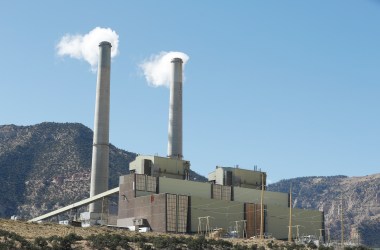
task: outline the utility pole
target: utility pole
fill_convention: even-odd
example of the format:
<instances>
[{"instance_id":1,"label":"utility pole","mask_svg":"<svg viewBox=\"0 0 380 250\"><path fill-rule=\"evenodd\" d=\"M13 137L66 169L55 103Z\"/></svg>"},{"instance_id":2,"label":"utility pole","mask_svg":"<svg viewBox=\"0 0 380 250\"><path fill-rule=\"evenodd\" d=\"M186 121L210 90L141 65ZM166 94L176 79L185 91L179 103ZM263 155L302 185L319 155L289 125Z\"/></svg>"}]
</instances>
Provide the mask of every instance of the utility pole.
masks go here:
<instances>
[{"instance_id":1,"label":"utility pole","mask_svg":"<svg viewBox=\"0 0 380 250\"><path fill-rule=\"evenodd\" d=\"M299 227L302 225L295 225L294 228L295 226L297 231L295 232L297 232L296 235L296 240L299 241L300 240L299 229Z\"/></svg>"},{"instance_id":2,"label":"utility pole","mask_svg":"<svg viewBox=\"0 0 380 250\"><path fill-rule=\"evenodd\" d=\"M341 219L340 217L341 221L341 242L343 248L344 245L344 228L343 217L344 219L343 214L343 195L341 198Z\"/></svg>"},{"instance_id":3,"label":"utility pole","mask_svg":"<svg viewBox=\"0 0 380 250\"><path fill-rule=\"evenodd\" d=\"M290 210L289 219L289 225L288 238L288 242L292 242L292 184L290 184L290 202L289 209L290 207L289 212Z\"/></svg>"},{"instance_id":4,"label":"utility pole","mask_svg":"<svg viewBox=\"0 0 380 250\"><path fill-rule=\"evenodd\" d=\"M264 194L264 177L263 173L261 173L262 181L261 179L262 184L261 193L261 213L260 220L261 218L260 223L260 237L261 241L263 239L264 223L264 210L263 206Z\"/></svg>"},{"instance_id":5,"label":"utility pole","mask_svg":"<svg viewBox=\"0 0 380 250\"><path fill-rule=\"evenodd\" d=\"M235 231L238 238L239 238L239 223L238 225L239 221L234 221L235 223Z\"/></svg>"},{"instance_id":6,"label":"utility pole","mask_svg":"<svg viewBox=\"0 0 380 250\"><path fill-rule=\"evenodd\" d=\"M198 235L200 235L202 230L202 222L201 217L198 217Z\"/></svg>"},{"instance_id":7,"label":"utility pole","mask_svg":"<svg viewBox=\"0 0 380 250\"><path fill-rule=\"evenodd\" d=\"M321 242L323 238L322 235L322 231L325 229L318 229L319 231L319 241Z\"/></svg>"},{"instance_id":8,"label":"utility pole","mask_svg":"<svg viewBox=\"0 0 380 250\"><path fill-rule=\"evenodd\" d=\"M327 242L329 246L330 243L330 228L325 229L327 230L328 239Z\"/></svg>"},{"instance_id":9,"label":"utility pole","mask_svg":"<svg viewBox=\"0 0 380 250\"><path fill-rule=\"evenodd\" d=\"M242 228L243 232L243 238L246 238L247 236L247 223L246 225L247 220L241 220L240 222L244 223L243 224L243 230Z\"/></svg>"}]
</instances>

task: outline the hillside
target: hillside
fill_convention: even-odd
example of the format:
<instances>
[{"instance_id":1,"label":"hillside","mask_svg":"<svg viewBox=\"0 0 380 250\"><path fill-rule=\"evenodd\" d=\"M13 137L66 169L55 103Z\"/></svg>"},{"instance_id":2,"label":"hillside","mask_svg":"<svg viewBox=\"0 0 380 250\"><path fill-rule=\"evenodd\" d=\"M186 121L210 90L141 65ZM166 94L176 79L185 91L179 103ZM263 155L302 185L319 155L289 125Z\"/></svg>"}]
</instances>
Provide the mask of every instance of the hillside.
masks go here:
<instances>
[{"instance_id":1,"label":"hillside","mask_svg":"<svg viewBox=\"0 0 380 250\"><path fill-rule=\"evenodd\" d=\"M88 197L89 193L93 131L81 124L73 123L42 123L34 126L24 126L6 125L0 126L0 184L0 193L0 217L9 218L13 215L18 215L24 218L28 219L52 210L72 203ZM129 173L129 163L136 158L136 154L119 149L110 144L110 188L118 186L119 176ZM191 175L199 180L205 179L192 171Z\"/></svg>"},{"instance_id":2,"label":"hillside","mask_svg":"<svg viewBox=\"0 0 380 250\"><path fill-rule=\"evenodd\" d=\"M343 176L321 177L304 177L285 180L269 185L268 190L272 191L289 192L290 185L292 184L293 203L294 207L316 209L324 211L326 231L329 227L331 240L341 241L341 205L343 199L343 208L344 236L346 240L357 241L357 231L361 235L360 239L363 244L371 246L380 246L380 174L376 174L362 177L350 177Z\"/></svg>"}]
</instances>

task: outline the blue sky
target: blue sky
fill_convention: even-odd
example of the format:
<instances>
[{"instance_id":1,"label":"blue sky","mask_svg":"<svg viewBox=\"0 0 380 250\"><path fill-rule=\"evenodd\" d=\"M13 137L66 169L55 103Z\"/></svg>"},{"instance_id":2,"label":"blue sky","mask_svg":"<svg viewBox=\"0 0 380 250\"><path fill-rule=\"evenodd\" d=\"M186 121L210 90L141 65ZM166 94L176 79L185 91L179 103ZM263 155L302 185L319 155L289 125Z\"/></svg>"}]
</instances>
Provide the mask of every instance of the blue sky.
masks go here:
<instances>
[{"instance_id":1,"label":"blue sky","mask_svg":"<svg viewBox=\"0 0 380 250\"><path fill-rule=\"evenodd\" d=\"M163 51L178 51L186 53L190 58L185 67L184 104L184 157L191 161L192 169L203 175L213 171L216 165L252 169L256 165L268 174L268 179L272 181L303 176L323 176L336 175L361 176L380 172L380 1L370 0L296 1L208 1L3 1L0 10L1 53L0 66L0 87L1 124L31 125L46 121L53 122L79 122L93 129L96 77L87 61L57 55L56 46L65 34L86 34L96 27L110 28L119 34L119 55L113 58L111 73L111 102L110 141L118 147L136 153L166 155L169 94L168 88L149 86L139 65L146 59Z\"/></svg>"}]
</instances>

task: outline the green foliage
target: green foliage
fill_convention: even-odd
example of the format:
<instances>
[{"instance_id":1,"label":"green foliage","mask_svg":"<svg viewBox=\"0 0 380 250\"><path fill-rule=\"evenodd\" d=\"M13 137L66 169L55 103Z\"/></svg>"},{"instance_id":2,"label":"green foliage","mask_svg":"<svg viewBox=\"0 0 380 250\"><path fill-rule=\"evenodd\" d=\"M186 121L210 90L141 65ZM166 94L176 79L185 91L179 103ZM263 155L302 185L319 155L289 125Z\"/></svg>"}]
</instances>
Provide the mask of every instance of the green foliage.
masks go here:
<instances>
[{"instance_id":1,"label":"green foliage","mask_svg":"<svg viewBox=\"0 0 380 250\"><path fill-rule=\"evenodd\" d=\"M333 249L335 248L331 247L320 245L318 248L318 250L335 250Z\"/></svg>"},{"instance_id":2,"label":"green foliage","mask_svg":"<svg viewBox=\"0 0 380 250\"><path fill-rule=\"evenodd\" d=\"M0 241L0 249L35 249L33 245L23 237L13 232L10 232L3 230L0 229L0 237L3 237L3 239L4 240Z\"/></svg>"},{"instance_id":3,"label":"green foliage","mask_svg":"<svg viewBox=\"0 0 380 250\"><path fill-rule=\"evenodd\" d=\"M44 250L47 249L51 249L48 245L48 243L46 239L42 237L37 237L36 239L35 237L34 244L34 245L40 249Z\"/></svg>"},{"instance_id":4,"label":"green foliage","mask_svg":"<svg viewBox=\"0 0 380 250\"><path fill-rule=\"evenodd\" d=\"M92 235L87 238L90 244L89 244L92 249L106 249L115 250L119 247L123 248L124 249L130 249L129 242L133 239L137 239L135 238L130 238L126 236L123 236L115 234L102 234L98 235ZM138 241L133 241L136 242L140 242Z\"/></svg>"},{"instance_id":5,"label":"green foliage","mask_svg":"<svg viewBox=\"0 0 380 250\"><path fill-rule=\"evenodd\" d=\"M284 247L288 250L297 249L300 249L297 244L296 245L293 241L291 244L288 244Z\"/></svg>"},{"instance_id":6,"label":"green foliage","mask_svg":"<svg viewBox=\"0 0 380 250\"><path fill-rule=\"evenodd\" d=\"M192 250L201 249L207 249L208 243L207 245L207 241L204 236L200 236L196 237L193 237L195 238L189 237L187 241L187 245L188 249L194 249Z\"/></svg>"},{"instance_id":7,"label":"green foliage","mask_svg":"<svg viewBox=\"0 0 380 250\"><path fill-rule=\"evenodd\" d=\"M268 248L271 249L273 248L273 243L272 242L268 242L267 245Z\"/></svg>"},{"instance_id":8,"label":"green foliage","mask_svg":"<svg viewBox=\"0 0 380 250\"><path fill-rule=\"evenodd\" d=\"M73 233L71 233L64 237L54 236L52 236L46 239L40 237L38 238L42 238L38 240L38 242L42 243L44 239L45 240L50 243L52 247L38 248L40 249L44 249L63 250L69 250L74 249L73 246L73 245L75 242L83 239L84 238ZM36 241L37 239L36 237L35 244L36 246Z\"/></svg>"},{"instance_id":9,"label":"green foliage","mask_svg":"<svg viewBox=\"0 0 380 250\"><path fill-rule=\"evenodd\" d=\"M344 250L368 250L371 248L368 248L362 245L358 245L360 246L354 246L350 247L348 246L344 247Z\"/></svg>"},{"instance_id":10,"label":"green foliage","mask_svg":"<svg viewBox=\"0 0 380 250\"><path fill-rule=\"evenodd\" d=\"M250 250L257 250L258 248L257 244L254 244L250 246Z\"/></svg>"},{"instance_id":11,"label":"green foliage","mask_svg":"<svg viewBox=\"0 0 380 250\"><path fill-rule=\"evenodd\" d=\"M233 246L233 250L248 250L249 248L245 245L243 245L237 244Z\"/></svg>"},{"instance_id":12,"label":"green foliage","mask_svg":"<svg viewBox=\"0 0 380 250\"><path fill-rule=\"evenodd\" d=\"M317 247L314 242L312 242L312 241L308 243L307 246L308 248L313 249L317 249Z\"/></svg>"}]
</instances>

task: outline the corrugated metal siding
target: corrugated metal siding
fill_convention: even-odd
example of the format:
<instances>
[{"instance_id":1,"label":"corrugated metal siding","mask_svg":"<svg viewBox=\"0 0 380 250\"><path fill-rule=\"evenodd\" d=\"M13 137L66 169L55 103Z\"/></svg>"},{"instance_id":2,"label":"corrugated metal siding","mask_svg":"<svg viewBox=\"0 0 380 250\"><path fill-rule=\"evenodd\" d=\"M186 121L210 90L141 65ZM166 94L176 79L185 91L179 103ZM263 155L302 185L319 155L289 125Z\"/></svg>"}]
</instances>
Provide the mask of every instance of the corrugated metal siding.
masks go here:
<instances>
[{"instance_id":1,"label":"corrugated metal siding","mask_svg":"<svg viewBox=\"0 0 380 250\"><path fill-rule=\"evenodd\" d=\"M187 231L187 227L188 209L188 196L180 195L178 195L178 225L177 232L180 233L186 233Z\"/></svg>"},{"instance_id":2,"label":"corrugated metal siding","mask_svg":"<svg viewBox=\"0 0 380 250\"><path fill-rule=\"evenodd\" d=\"M167 215L166 217L167 221L166 226L167 224L167 232L176 232L177 230L177 195L173 194L167 194L166 197L167 209L166 211Z\"/></svg>"},{"instance_id":3,"label":"corrugated metal siding","mask_svg":"<svg viewBox=\"0 0 380 250\"><path fill-rule=\"evenodd\" d=\"M143 191L147 190L146 189L146 182L145 175L141 174L136 174L136 190Z\"/></svg>"},{"instance_id":4,"label":"corrugated metal siding","mask_svg":"<svg viewBox=\"0 0 380 250\"><path fill-rule=\"evenodd\" d=\"M167 194L166 195L166 199L167 209L166 207L167 232L187 233L188 209L188 204L189 197L185 195Z\"/></svg>"},{"instance_id":5,"label":"corrugated metal siding","mask_svg":"<svg viewBox=\"0 0 380 250\"><path fill-rule=\"evenodd\" d=\"M232 200L232 187L230 186L222 186L221 199L221 200L225 200L230 201Z\"/></svg>"},{"instance_id":6,"label":"corrugated metal siding","mask_svg":"<svg viewBox=\"0 0 380 250\"><path fill-rule=\"evenodd\" d=\"M260 235L261 214L260 209L261 208L260 204L246 203L245 204L245 218L247 222L247 237L257 236Z\"/></svg>"},{"instance_id":7,"label":"corrugated metal siding","mask_svg":"<svg viewBox=\"0 0 380 250\"><path fill-rule=\"evenodd\" d=\"M146 176L146 184L147 190L148 192L152 192L156 193L157 185L157 179L156 177Z\"/></svg>"},{"instance_id":8,"label":"corrugated metal siding","mask_svg":"<svg viewBox=\"0 0 380 250\"><path fill-rule=\"evenodd\" d=\"M231 201L232 199L232 187L230 186L224 186L216 184L213 184L212 187L212 197L213 199Z\"/></svg>"},{"instance_id":9,"label":"corrugated metal siding","mask_svg":"<svg viewBox=\"0 0 380 250\"><path fill-rule=\"evenodd\" d=\"M215 199L221 199L222 186L220 185L215 184L213 185L212 186L212 190L213 190L212 194L212 198Z\"/></svg>"}]
</instances>

